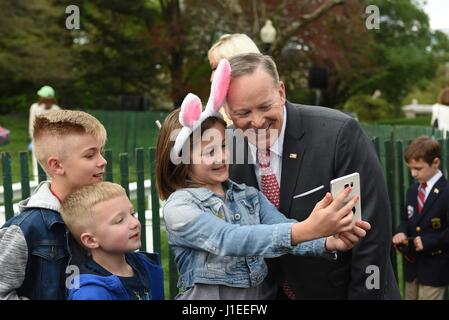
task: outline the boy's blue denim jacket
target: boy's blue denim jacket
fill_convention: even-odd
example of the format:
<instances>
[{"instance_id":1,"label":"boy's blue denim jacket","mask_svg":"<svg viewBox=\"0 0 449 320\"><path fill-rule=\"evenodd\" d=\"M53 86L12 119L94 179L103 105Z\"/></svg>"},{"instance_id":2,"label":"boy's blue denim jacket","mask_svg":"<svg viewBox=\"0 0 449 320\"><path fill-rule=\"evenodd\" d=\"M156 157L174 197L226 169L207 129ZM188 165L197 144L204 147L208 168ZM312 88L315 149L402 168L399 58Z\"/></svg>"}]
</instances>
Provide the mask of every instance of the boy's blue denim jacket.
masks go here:
<instances>
[{"instance_id":1,"label":"boy's blue denim jacket","mask_svg":"<svg viewBox=\"0 0 449 320\"><path fill-rule=\"evenodd\" d=\"M291 227L296 220L288 219L275 208L260 191L254 188L228 180L223 184L226 194L226 200L206 188L187 188L178 190L169 196L163 208L163 213L166 225L168 241L174 253L180 276L178 286L182 291L193 287L195 283L223 285L234 287L246 288L259 285L267 275L267 267L263 258L277 257L285 254L321 256L336 260L336 253L329 253L325 248L325 238L302 243L296 246L291 246Z\"/></svg>"},{"instance_id":2,"label":"boy's blue denim jacket","mask_svg":"<svg viewBox=\"0 0 449 320\"><path fill-rule=\"evenodd\" d=\"M59 213L52 210L37 208L26 211L19 216L15 217L6 223L3 227L17 226L21 229L28 247L29 252L26 267L24 281L20 287L16 288L17 294L34 300L39 299L66 299L65 278L65 273L69 258L69 251L67 243L67 232L63 221Z\"/></svg>"},{"instance_id":3,"label":"boy's blue denim jacket","mask_svg":"<svg viewBox=\"0 0 449 320\"><path fill-rule=\"evenodd\" d=\"M21 213L6 222L0 229L0 299L43 299L47 300L66 299L66 268L72 259L72 249L68 232L59 212L60 202L51 194L48 182L43 182L36 189L31 197L21 202L19 206Z\"/></svg>"}]
</instances>

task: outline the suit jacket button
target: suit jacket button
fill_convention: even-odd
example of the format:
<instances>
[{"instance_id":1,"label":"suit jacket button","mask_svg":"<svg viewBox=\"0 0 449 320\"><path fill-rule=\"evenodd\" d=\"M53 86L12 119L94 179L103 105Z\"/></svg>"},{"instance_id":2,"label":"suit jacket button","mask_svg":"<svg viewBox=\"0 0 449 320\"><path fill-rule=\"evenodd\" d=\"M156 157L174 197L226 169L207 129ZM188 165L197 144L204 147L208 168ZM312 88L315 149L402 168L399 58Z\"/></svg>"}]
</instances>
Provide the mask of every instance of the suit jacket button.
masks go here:
<instances>
[{"instance_id":1,"label":"suit jacket button","mask_svg":"<svg viewBox=\"0 0 449 320\"><path fill-rule=\"evenodd\" d=\"M416 232L420 232L421 230L420 226L417 226L416 228Z\"/></svg>"}]
</instances>

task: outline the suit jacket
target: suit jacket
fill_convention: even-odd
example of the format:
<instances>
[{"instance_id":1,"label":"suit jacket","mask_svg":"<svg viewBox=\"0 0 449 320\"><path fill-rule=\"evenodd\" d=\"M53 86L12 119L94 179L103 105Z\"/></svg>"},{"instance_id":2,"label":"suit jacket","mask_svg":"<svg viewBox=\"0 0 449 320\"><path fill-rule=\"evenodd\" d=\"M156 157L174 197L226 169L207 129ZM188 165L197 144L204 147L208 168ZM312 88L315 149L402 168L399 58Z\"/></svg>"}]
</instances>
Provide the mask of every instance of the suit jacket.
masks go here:
<instances>
[{"instance_id":1,"label":"suit jacket","mask_svg":"<svg viewBox=\"0 0 449 320\"><path fill-rule=\"evenodd\" d=\"M403 251L407 258L405 261L405 279L410 282L416 279L420 284L437 287L445 286L449 285L449 230L448 226L449 212L449 185L444 176L435 183L424 204L421 214L418 213L417 204L417 199L419 183L414 184L407 190L406 206L401 219L397 232L403 232L409 237L414 237L421 236L424 250L416 253L415 247L411 239L408 245Z\"/></svg>"},{"instance_id":2,"label":"suit jacket","mask_svg":"<svg viewBox=\"0 0 449 320\"><path fill-rule=\"evenodd\" d=\"M363 220L368 221L372 227L365 238L349 252L339 253L337 261L327 261L323 259L285 255L269 263L269 275L272 279L279 275L286 279L298 299L400 299L399 291L390 261L391 217L388 194L379 161L372 144L354 119L338 111L321 107L297 105L286 102L287 120L283 148L280 193L280 211L288 217L300 221L305 220L312 211L316 203L324 197L325 193L330 191L330 180L358 171L361 179L361 199ZM253 164L232 164L230 168L231 180L258 187ZM293 197L323 185L324 189L293 200ZM248 151L245 147L245 156Z\"/></svg>"}]
</instances>

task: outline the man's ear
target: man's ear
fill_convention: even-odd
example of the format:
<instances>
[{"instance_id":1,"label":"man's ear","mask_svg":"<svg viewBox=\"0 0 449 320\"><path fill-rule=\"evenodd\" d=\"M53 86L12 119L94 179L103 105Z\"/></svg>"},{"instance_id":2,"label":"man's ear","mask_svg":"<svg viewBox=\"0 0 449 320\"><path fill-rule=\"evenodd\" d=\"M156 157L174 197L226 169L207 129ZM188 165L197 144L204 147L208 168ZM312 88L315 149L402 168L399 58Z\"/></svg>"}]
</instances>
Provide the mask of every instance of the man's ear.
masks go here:
<instances>
[{"instance_id":1,"label":"man's ear","mask_svg":"<svg viewBox=\"0 0 449 320\"><path fill-rule=\"evenodd\" d=\"M432 163L432 166L436 169L438 169L440 167L440 163L441 163L440 159L438 157L434 159Z\"/></svg>"},{"instance_id":2,"label":"man's ear","mask_svg":"<svg viewBox=\"0 0 449 320\"><path fill-rule=\"evenodd\" d=\"M282 102L282 105L284 105L286 101L286 97L285 86L283 82L284 81L280 81L279 83L279 87L278 91Z\"/></svg>"},{"instance_id":3,"label":"man's ear","mask_svg":"<svg viewBox=\"0 0 449 320\"><path fill-rule=\"evenodd\" d=\"M65 171L64 170L63 166L61 164L60 160L58 156L50 156L47 161L47 164L49 172L50 173L53 175L63 175Z\"/></svg>"},{"instance_id":4,"label":"man's ear","mask_svg":"<svg viewBox=\"0 0 449 320\"><path fill-rule=\"evenodd\" d=\"M80 239L82 244L87 248L91 249L95 249L99 247L97 240L93 234L89 232L85 232L80 235Z\"/></svg>"}]
</instances>

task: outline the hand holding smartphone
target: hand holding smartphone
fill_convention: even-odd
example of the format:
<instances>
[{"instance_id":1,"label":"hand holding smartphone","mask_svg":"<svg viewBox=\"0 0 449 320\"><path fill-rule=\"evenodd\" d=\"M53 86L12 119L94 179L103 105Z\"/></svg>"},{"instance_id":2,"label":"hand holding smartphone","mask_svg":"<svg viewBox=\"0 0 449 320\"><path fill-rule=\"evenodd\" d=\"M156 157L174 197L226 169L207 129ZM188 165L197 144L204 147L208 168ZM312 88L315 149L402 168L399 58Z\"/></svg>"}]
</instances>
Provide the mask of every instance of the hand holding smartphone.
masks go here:
<instances>
[{"instance_id":1,"label":"hand holding smartphone","mask_svg":"<svg viewBox=\"0 0 449 320\"><path fill-rule=\"evenodd\" d=\"M357 172L332 180L330 183L331 188L330 188L332 196L335 199L339 193L349 186L353 189L345 200L344 203L345 204L356 195L361 195L360 180L359 172L358 174ZM362 220L361 209L361 197L360 197L353 209L354 216L352 221L354 222L358 220Z\"/></svg>"}]
</instances>

